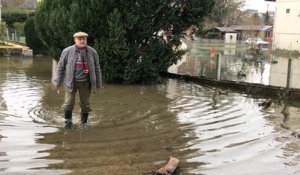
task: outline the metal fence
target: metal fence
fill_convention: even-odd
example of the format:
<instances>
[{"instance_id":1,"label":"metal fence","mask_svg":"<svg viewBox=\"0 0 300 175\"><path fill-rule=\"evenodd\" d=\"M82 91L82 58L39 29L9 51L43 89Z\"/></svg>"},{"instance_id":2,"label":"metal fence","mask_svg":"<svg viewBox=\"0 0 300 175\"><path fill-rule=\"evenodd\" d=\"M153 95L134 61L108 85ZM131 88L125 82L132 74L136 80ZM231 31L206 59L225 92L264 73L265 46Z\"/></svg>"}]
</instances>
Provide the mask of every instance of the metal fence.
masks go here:
<instances>
[{"instance_id":1,"label":"metal fence","mask_svg":"<svg viewBox=\"0 0 300 175\"><path fill-rule=\"evenodd\" d=\"M233 81L267 85L285 88L291 88L300 89L300 58L294 58L274 56L271 48L265 48L261 49L249 47L242 43L230 44L224 44L224 42L217 42L189 41L187 43L188 47L188 51L177 64L170 67L168 72L183 75L188 75L198 77L203 77L216 80L229 80Z\"/></svg>"}]
</instances>

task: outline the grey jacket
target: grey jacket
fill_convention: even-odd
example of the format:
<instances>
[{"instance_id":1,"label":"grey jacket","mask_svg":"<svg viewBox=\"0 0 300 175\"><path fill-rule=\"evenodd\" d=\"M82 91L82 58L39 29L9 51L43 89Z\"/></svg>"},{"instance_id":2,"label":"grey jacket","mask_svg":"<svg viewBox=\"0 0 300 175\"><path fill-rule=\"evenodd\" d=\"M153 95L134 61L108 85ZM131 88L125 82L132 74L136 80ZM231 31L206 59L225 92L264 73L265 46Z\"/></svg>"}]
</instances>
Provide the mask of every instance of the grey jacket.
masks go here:
<instances>
[{"instance_id":1,"label":"grey jacket","mask_svg":"<svg viewBox=\"0 0 300 175\"><path fill-rule=\"evenodd\" d=\"M53 82L55 87L60 87L62 83L63 79L64 81L64 86L67 91L72 92L74 84L74 74L76 59L76 49L75 44L64 49L61 54L56 70L56 77ZM92 90L102 87L102 78L99 60L99 57L96 51L96 50L89 46L87 46L87 60L89 68L89 76L91 84Z\"/></svg>"}]
</instances>

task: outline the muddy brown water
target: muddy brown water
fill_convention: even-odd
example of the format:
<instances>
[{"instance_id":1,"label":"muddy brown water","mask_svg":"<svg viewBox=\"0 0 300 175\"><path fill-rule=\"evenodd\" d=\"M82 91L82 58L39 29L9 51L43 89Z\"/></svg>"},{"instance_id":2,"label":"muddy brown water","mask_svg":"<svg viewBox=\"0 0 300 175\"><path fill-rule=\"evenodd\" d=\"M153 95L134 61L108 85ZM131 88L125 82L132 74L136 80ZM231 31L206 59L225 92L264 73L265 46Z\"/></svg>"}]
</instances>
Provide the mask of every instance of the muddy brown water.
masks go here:
<instances>
[{"instance_id":1,"label":"muddy brown water","mask_svg":"<svg viewBox=\"0 0 300 175\"><path fill-rule=\"evenodd\" d=\"M141 175L146 172L156 170L163 165L170 155L177 157L180 161L180 168L177 174L187 175L202 174L211 175L240 174L273 175L300 174L300 139L292 135L293 131L298 131L300 127L300 108L298 103L273 103L270 108L263 110L257 105L265 99L254 99L244 94L239 94L231 91L174 80L166 80L163 84L150 86L134 85L104 85L106 87L91 97L92 110L88 129L78 129L79 117L78 98L74 114L75 128L68 130L63 129L63 123L61 105L63 101L63 94L57 94L51 85L52 70L55 63L51 58L12 58L0 57L0 174L15 175L37 174L42 175L74 174L87 175ZM221 91L227 91L224 95Z\"/></svg>"}]
</instances>

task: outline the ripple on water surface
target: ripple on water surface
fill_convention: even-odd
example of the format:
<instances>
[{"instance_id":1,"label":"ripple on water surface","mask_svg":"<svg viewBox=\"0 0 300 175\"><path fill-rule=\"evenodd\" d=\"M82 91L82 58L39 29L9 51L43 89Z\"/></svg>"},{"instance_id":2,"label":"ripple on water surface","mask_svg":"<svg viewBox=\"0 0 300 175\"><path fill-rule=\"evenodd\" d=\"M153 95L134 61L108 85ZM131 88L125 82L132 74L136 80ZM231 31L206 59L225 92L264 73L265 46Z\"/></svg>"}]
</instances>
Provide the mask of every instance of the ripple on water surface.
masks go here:
<instances>
[{"instance_id":1,"label":"ripple on water surface","mask_svg":"<svg viewBox=\"0 0 300 175\"><path fill-rule=\"evenodd\" d=\"M270 112L260 110L257 105L257 100L230 91L223 94L216 88L170 80L165 85L153 86L106 85L104 89L92 96L91 101L93 110L89 119L90 128L82 130L78 129L64 130L61 106L63 99L63 94L57 94L51 87L50 80L30 70L22 69L15 72L0 69L0 173L9 174L90 174L112 174L116 175L135 174L141 174L159 168L170 155L177 157L181 162L180 174L212 174L299 174L300 151L299 140L291 136L289 132L281 129L279 125L270 118ZM77 127L80 120L80 113L77 103L73 113L74 123ZM47 73L51 76L51 70Z\"/></svg>"}]
</instances>

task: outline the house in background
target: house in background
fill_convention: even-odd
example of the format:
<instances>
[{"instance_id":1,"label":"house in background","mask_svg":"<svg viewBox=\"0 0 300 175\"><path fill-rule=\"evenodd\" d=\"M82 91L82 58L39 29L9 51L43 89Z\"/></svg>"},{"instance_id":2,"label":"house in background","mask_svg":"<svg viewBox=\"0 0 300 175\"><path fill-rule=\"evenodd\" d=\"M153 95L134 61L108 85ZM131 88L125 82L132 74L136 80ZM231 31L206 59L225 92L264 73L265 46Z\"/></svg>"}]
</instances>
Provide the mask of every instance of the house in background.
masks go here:
<instances>
[{"instance_id":1,"label":"house in background","mask_svg":"<svg viewBox=\"0 0 300 175\"><path fill-rule=\"evenodd\" d=\"M227 34L236 34L237 32L231 28L227 27L214 27L214 28L207 30L206 33L207 35L212 33L217 34L218 34L217 40L218 39L223 39L223 40L225 39Z\"/></svg>"},{"instance_id":2,"label":"house in background","mask_svg":"<svg viewBox=\"0 0 300 175\"><path fill-rule=\"evenodd\" d=\"M250 37L258 37L269 42L272 42L273 30L273 26L261 25L252 25L246 26L248 25L245 25L241 26L231 26L230 28L236 31L237 31L238 35L238 40L245 40Z\"/></svg>"},{"instance_id":3,"label":"house in background","mask_svg":"<svg viewBox=\"0 0 300 175\"><path fill-rule=\"evenodd\" d=\"M220 39L225 40L225 43L236 43L237 40L241 40L244 41L248 38L254 38L258 37L262 39L271 43L272 42L273 32L273 26L263 25L258 25L260 26L254 25L241 25L241 26L221 27L215 27L206 31L206 37L210 39ZM214 34L214 38L207 37L211 35Z\"/></svg>"},{"instance_id":4,"label":"house in background","mask_svg":"<svg viewBox=\"0 0 300 175\"><path fill-rule=\"evenodd\" d=\"M269 1L276 2L276 10L274 27L273 42L273 47L276 48L290 50L295 50L300 51L300 0L266 0L264 1Z\"/></svg>"}]
</instances>

